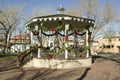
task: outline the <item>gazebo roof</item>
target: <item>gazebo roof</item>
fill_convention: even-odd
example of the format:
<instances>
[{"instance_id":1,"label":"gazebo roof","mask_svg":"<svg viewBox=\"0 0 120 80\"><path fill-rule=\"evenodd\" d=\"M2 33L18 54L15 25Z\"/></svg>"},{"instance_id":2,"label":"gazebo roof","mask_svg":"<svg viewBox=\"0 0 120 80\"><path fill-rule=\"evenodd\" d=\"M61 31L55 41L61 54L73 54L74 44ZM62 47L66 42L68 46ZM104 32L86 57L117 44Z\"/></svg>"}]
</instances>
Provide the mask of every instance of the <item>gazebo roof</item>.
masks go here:
<instances>
[{"instance_id":1,"label":"gazebo roof","mask_svg":"<svg viewBox=\"0 0 120 80\"><path fill-rule=\"evenodd\" d=\"M26 26L30 27L34 27L35 25L39 23L40 24L41 24L46 27L49 28L56 27L67 24L67 23L70 24L70 27L80 28L85 29L88 25L93 27L94 25L94 23L95 21L91 19L88 19L80 17L72 16L64 14L53 14L55 15L50 15L38 17L36 17L28 21L25 25Z\"/></svg>"}]
</instances>

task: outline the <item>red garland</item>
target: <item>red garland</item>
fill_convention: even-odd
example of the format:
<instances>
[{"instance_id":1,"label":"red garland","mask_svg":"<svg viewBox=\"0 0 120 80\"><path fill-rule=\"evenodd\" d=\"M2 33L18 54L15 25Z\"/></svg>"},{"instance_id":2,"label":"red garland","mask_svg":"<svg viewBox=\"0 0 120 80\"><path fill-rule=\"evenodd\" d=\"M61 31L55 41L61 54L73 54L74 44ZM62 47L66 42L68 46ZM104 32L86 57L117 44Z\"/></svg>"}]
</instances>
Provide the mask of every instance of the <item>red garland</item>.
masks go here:
<instances>
[{"instance_id":1,"label":"red garland","mask_svg":"<svg viewBox=\"0 0 120 80\"><path fill-rule=\"evenodd\" d=\"M54 27L52 27L52 33L54 33L55 29L54 31Z\"/></svg>"}]
</instances>

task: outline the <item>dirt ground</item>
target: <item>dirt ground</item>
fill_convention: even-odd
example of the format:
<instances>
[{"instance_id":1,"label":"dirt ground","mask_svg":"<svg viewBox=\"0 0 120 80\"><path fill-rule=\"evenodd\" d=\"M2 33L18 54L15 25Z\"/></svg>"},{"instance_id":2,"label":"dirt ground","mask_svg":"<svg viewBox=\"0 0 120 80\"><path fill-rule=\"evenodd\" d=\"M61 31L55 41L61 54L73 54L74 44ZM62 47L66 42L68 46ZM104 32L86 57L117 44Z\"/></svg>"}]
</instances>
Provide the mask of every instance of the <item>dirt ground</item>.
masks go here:
<instances>
[{"instance_id":1,"label":"dirt ground","mask_svg":"<svg viewBox=\"0 0 120 80\"><path fill-rule=\"evenodd\" d=\"M92 64L89 70L86 75L86 77L82 80L120 80L120 63L117 63L109 60L99 59L95 61L96 62Z\"/></svg>"},{"instance_id":2,"label":"dirt ground","mask_svg":"<svg viewBox=\"0 0 120 80\"><path fill-rule=\"evenodd\" d=\"M120 80L120 63L117 63L109 60L101 59L97 59L89 68L85 68L69 69L25 69L18 67L17 66L16 61L9 61L1 62L0 65L0 80Z\"/></svg>"}]
</instances>

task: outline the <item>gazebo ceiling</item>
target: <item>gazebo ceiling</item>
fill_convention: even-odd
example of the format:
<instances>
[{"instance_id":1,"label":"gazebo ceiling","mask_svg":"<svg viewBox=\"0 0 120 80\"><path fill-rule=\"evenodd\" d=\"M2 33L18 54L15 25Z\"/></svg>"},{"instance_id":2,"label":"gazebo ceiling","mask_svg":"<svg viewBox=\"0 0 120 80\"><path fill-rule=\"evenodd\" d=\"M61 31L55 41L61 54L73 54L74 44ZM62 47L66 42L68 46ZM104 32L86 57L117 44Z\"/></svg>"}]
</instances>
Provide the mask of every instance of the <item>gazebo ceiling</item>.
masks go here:
<instances>
[{"instance_id":1,"label":"gazebo ceiling","mask_svg":"<svg viewBox=\"0 0 120 80\"><path fill-rule=\"evenodd\" d=\"M55 14L53 15L44 16L40 17L36 17L32 19L25 24L25 26L32 27L33 27L37 24L41 24L39 25L43 24L41 25L47 27L45 28L50 28L50 30L53 26L55 28L56 27L67 24L70 24L70 27L80 28L81 29L85 29L88 25L93 27L94 25L94 23L95 21L91 19L88 19L79 17L73 16L62 14Z\"/></svg>"}]
</instances>

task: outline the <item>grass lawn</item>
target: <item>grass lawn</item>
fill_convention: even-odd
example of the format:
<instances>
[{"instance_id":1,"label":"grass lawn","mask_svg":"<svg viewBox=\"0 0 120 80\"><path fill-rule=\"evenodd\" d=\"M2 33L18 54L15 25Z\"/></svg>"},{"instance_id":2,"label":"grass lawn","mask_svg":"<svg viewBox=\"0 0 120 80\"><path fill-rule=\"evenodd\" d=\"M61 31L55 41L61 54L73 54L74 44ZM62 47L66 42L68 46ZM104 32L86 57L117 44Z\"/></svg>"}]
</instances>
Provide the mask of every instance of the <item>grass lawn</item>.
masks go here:
<instances>
[{"instance_id":1,"label":"grass lawn","mask_svg":"<svg viewBox=\"0 0 120 80\"><path fill-rule=\"evenodd\" d=\"M4 57L0 57L0 62L5 61L17 60L17 57L15 56L2 56Z\"/></svg>"}]
</instances>

